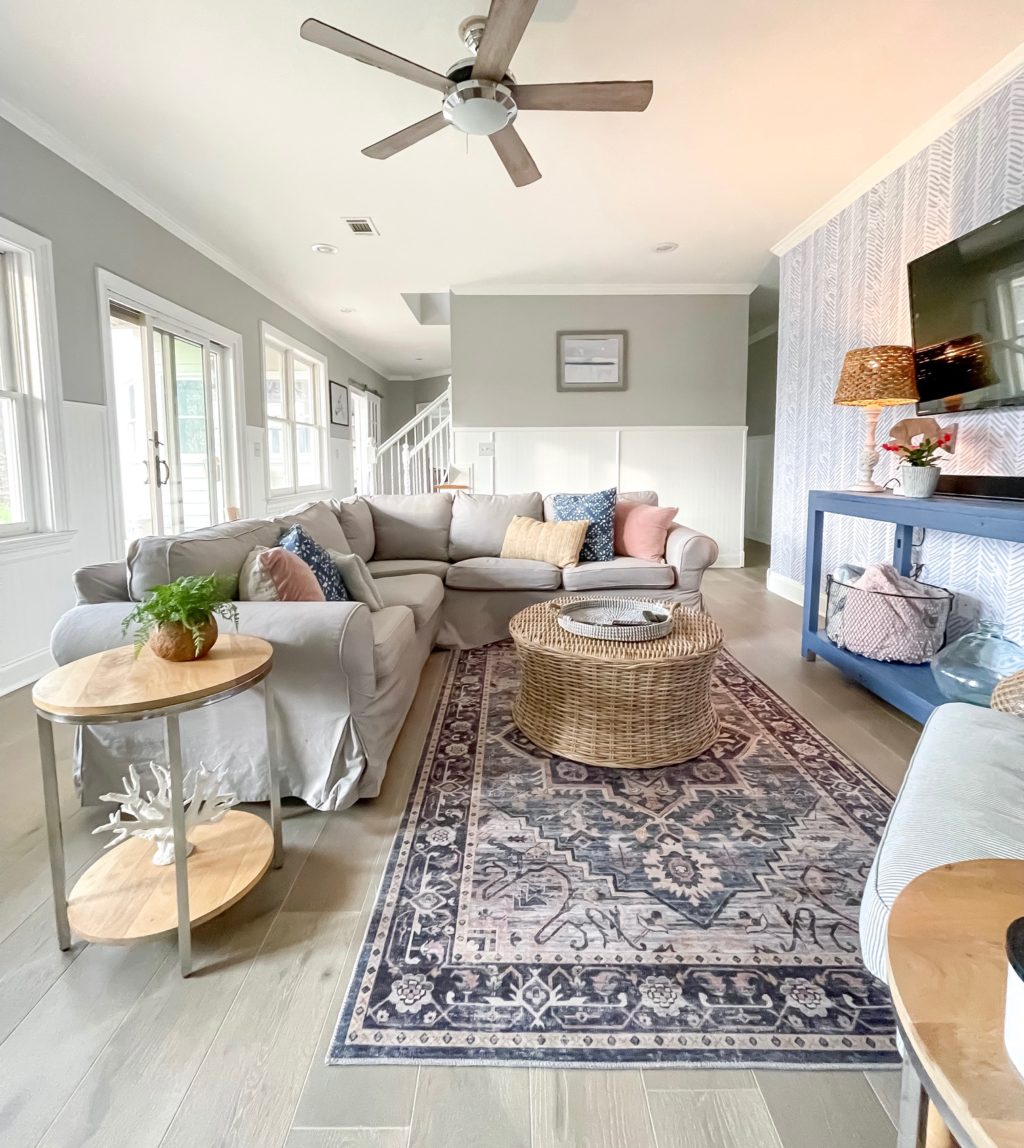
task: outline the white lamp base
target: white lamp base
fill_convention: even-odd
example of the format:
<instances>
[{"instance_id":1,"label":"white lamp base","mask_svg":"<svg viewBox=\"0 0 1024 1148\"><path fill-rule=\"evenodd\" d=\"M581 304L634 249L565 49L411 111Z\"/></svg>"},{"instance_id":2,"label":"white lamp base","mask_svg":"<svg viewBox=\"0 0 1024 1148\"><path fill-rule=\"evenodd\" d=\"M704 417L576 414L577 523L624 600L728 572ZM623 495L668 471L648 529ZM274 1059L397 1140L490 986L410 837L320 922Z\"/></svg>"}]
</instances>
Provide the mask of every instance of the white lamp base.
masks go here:
<instances>
[{"instance_id":1,"label":"white lamp base","mask_svg":"<svg viewBox=\"0 0 1024 1148\"><path fill-rule=\"evenodd\" d=\"M881 407L865 407L865 438L859 458L859 468L858 481L850 487L851 491L866 493L884 493L885 488L873 481L873 473L878 464L880 458L876 443L876 433Z\"/></svg>"}]
</instances>

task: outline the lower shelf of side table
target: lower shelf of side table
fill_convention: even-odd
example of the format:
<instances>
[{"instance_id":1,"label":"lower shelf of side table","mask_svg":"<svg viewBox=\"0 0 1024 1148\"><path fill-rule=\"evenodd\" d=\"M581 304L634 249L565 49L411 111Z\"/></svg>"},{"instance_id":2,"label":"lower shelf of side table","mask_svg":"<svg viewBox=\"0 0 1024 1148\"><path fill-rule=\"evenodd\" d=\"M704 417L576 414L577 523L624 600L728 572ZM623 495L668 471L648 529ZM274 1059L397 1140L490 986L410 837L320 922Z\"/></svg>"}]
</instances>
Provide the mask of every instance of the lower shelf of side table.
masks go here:
<instances>
[{"instance_id":1,"label":"lower shelf of side table","mask_svg":"<svg viewBox=\"0 0 1024 1148\"><path fill-rule=\"evenodd\" d=\"M72 931L85 940L101 943L126 943L175 931L178 924L174 865L159 866L152 864L153 842L131 837L100 857L77 882L68 901L68 916ZM196 826L189 835L195 847L188 859L189 908L190 924L194 927L228 909L254 887L272 864L274 843L270 826L256 815L232 809L220 822Z\"/></svg>"}]
</instances>

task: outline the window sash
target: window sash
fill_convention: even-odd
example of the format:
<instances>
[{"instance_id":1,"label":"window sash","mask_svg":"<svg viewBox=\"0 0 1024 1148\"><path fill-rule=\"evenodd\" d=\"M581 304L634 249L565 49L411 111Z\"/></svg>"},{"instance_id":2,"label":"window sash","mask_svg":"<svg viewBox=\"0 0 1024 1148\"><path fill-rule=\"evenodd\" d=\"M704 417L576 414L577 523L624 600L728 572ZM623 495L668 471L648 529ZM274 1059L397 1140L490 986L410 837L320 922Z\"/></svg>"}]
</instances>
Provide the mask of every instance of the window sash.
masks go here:
<instances>
[{"instance_id":1,"label":"window sash","mask_svg":"<svg viewBox=\"0 0 1024 1148\"><path fill-rule=\"evenodd\" d=\"M280 415L266 415L266 466L268 493L271 498L323 490L327 488L328 436L325 420L325 372L321 361L270 336L264 335L264 361L269 348L282 357L282 411ZM308 368L312 390L312 421L298 417L296 410L296 365ZM316 455L316 476L313 482L300 482L300 437L303 431L311 433ZM271 427L282 435L282 457L279 464L272 463L271 446ZM265 404L268 396L268 377L264 368L264 388ZM275 481L275 471L282 475Z\"/></svg>"},{"instance_id":2,"label":"window sash","mask_svg":"<svg viewBox=\"0 0 1024 1148\"><path fill-rule=\"evenodd\" d=\"M22 343L28 337L31 318L21 289L17 255L0 249L0 400L6 414L0 420L0 434L3 438L7 472L6 483L8 498L0 507L0 537L33 533L36 519L33 503L39 478L33 471L32 429L29 423L33 402L26 362L27 352Z\"/></svg>"}]
</instances>

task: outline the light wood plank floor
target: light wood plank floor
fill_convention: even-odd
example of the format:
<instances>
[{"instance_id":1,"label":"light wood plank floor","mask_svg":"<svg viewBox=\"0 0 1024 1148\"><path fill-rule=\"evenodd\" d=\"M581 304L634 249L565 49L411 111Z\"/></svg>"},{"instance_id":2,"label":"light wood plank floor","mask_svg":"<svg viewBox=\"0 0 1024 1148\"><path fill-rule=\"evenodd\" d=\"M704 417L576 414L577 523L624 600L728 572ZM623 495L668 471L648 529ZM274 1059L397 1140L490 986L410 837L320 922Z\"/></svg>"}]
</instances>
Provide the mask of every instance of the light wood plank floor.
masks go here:
<instances>
[{"instance_id":1,"label":"light wood plank floor","mask_svg":"<svg viewBox=\"0 0 1024 1148\"><path fill-rule=\"evenodd\" d=\"M4 769L4 812L0 820L0 1142L4 1147L205 1148L446 1148L451 1145L513 1148L893 1148L898 1085L897 1072L769 1072L733 1070L568 1071L535 1067L519 1069L382 1066L326 1067L324 1057L436 698L447 655L434 654L396 750L382 797L341 814L323 815L291 802L286 808L286 864L228 912L198 929L193 944L198 972L186 983L178 975L173 941L161 940L123 948L77 944L60 954L54 937L33 718L27 690L0 699L0 754ZM916 740L918 727L824 665L799 659L799 609L765 592L763 567L711 572L705 582L708 607L724 626L732 653L890 788L897 786ZM100 809L77 809L69 779L63 790L69 873L86 866L104 845L89 832L106 817ZM58 748L67 777L70 740L58 729Z\"/></svg>"}]
</instances>

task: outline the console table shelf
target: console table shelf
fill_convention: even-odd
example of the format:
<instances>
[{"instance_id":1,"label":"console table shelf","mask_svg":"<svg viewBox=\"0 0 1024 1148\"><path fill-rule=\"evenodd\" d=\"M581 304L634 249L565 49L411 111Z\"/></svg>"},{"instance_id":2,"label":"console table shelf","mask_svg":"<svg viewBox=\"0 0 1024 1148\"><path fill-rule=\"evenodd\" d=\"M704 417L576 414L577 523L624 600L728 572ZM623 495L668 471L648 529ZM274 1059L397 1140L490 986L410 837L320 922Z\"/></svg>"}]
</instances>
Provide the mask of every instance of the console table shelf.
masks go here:
<instances>
[{"instance_id":1,"label":"console table shelf","mask_svg":"<svg viewBox=\"0 0 1024 1148\"><path fill-rule=\"evenodd\" d=\"M847 491L810 491L808 503L808 514L802 654L811 661L818 655L841 669L844 673L918 721L924 722L935 707L945 700L934 683L929 667L880 662L838 648L819 631L824 517L827 512L895 524L893 564L903 575L910 572L914 528L923 528L958 534L1024 543L1024 503L1008 500L965 498L940 495L929 498L909 498L888 494L864 494Z\"/></svg>"}]
</instances>

